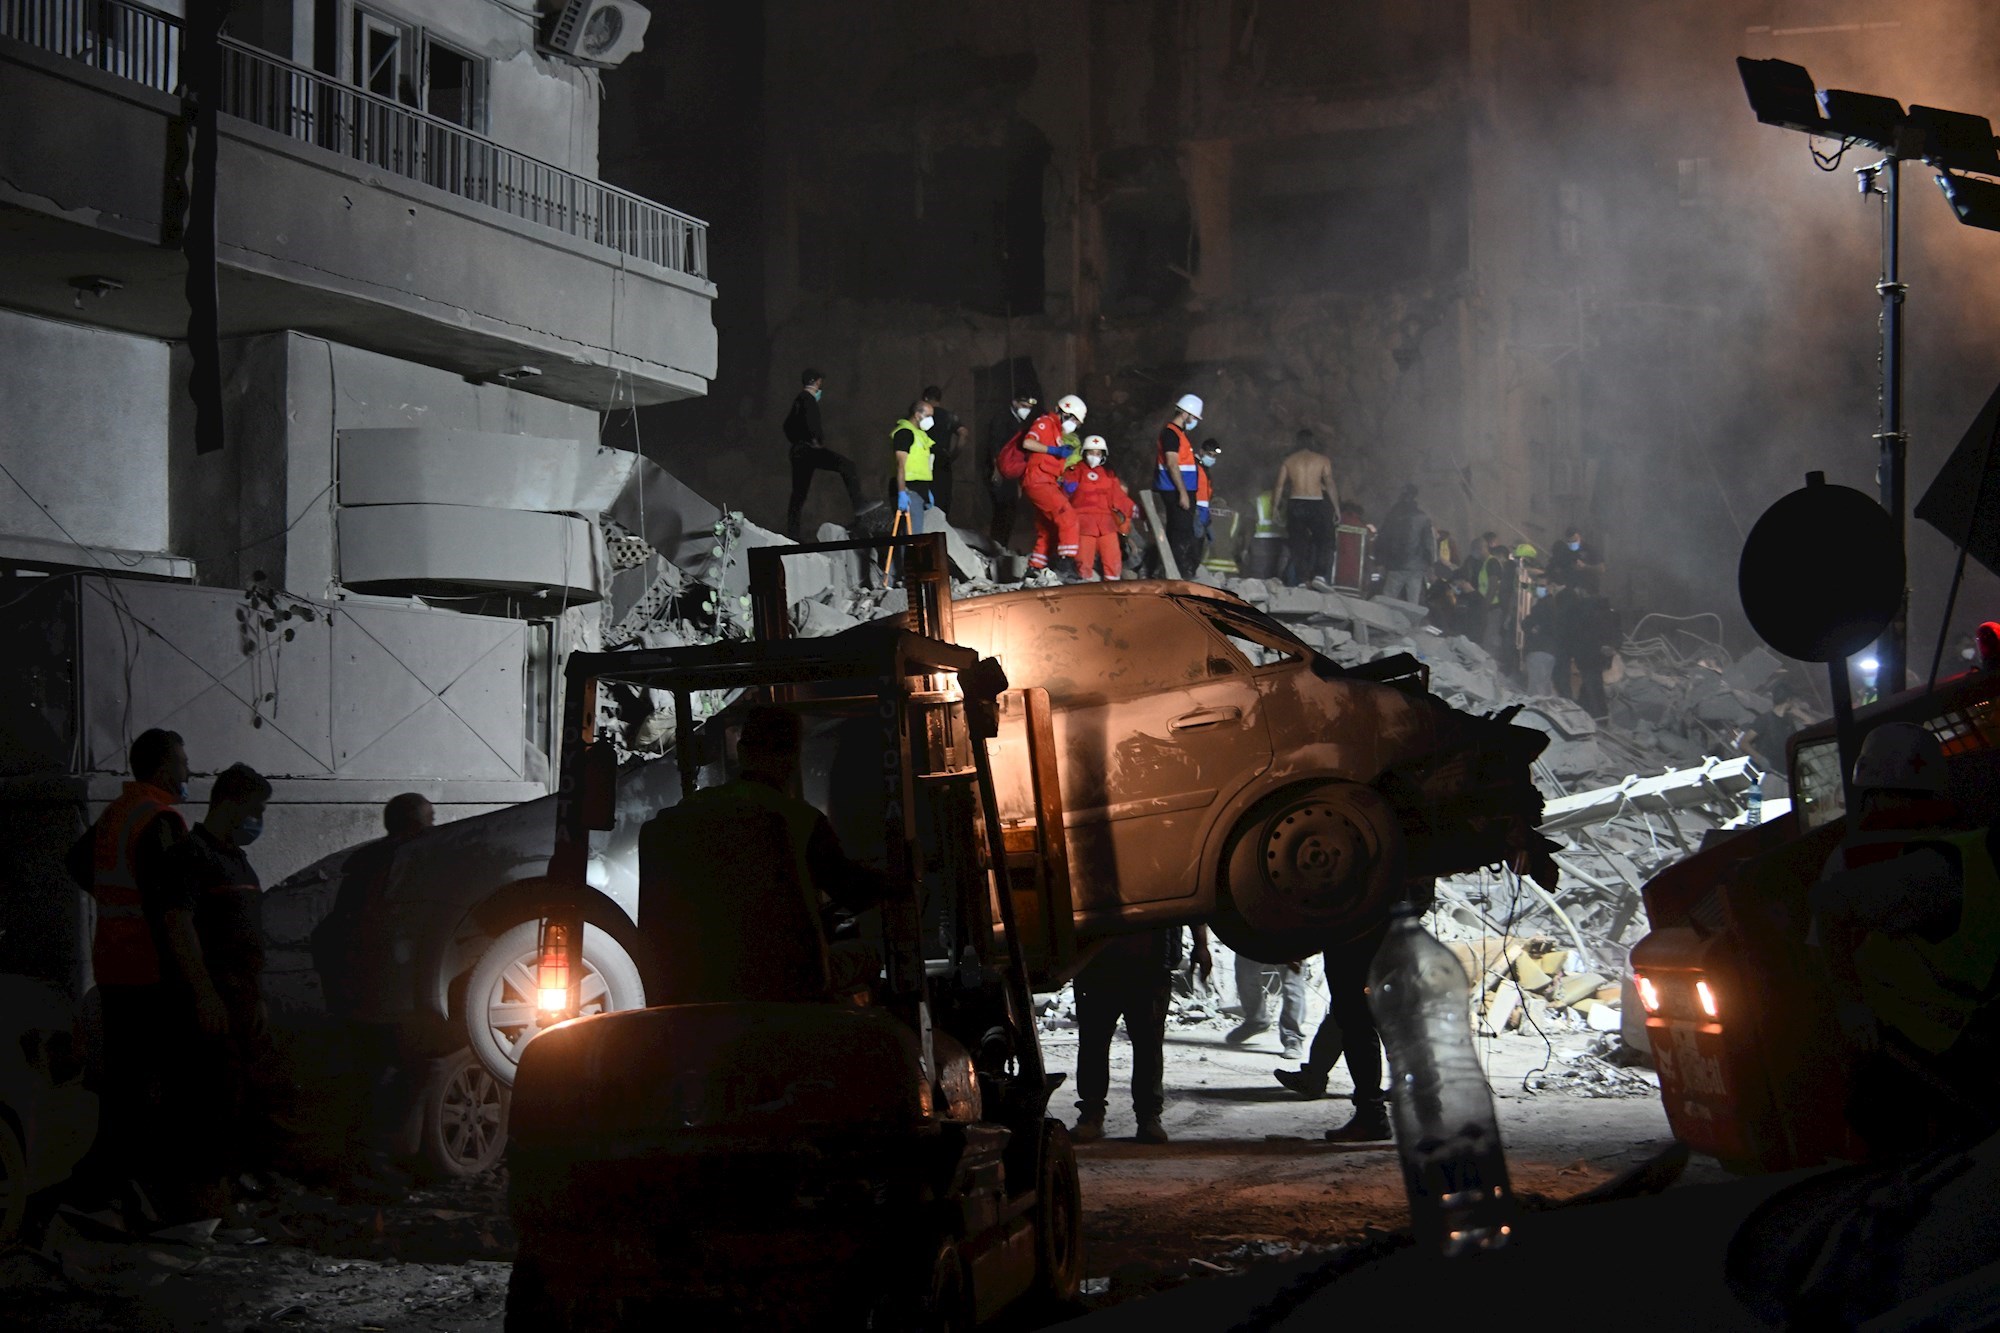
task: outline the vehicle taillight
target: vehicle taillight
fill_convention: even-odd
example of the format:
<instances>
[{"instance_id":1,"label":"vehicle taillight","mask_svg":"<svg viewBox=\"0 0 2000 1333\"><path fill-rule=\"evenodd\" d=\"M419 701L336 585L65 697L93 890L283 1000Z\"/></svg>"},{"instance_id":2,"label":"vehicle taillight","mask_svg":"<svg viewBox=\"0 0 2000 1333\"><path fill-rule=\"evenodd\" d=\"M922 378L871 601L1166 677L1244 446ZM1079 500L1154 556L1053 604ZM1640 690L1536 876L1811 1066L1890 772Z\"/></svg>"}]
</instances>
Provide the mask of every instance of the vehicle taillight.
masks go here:
<instances>
[{"instance_id":1,"label":"vehicle taillight","mask_svg":"<svg viewBox=\"0 0 2000 1333\"><path fill-rule=\"evenodd\" d=\"M564 924L548 920L542 927L537 973L537 1006L541 1011L558 1012L568 1007L570 983L568 959L569 928Z\"/></svg>"},{"instance_id":2,"label":"vehicle taillight","mask_svg":"<svg viewBox=\"0 0 2000 1333\"><path fill-rule=\"evenodd\" d=\"M1639 997L1644 1008L1649 1013L1657 1013L1660 1008L1660 996L1657 988L1651 979L1641 974L1635 974L1634 980Z\"/></svg>"},{"instance_id":3,"label":"vehicle taillight","mask_svg":"<svg viewBox=\"0 0 2000 1333\"><path fill-rule=\"evenodd\" d=\"M1697 980L1695 989L1698 1001L1703 1012L1710 1018L1719 1018L1719 1004L1713 991L1705 980Z\"/></svg>"}]
</instances>

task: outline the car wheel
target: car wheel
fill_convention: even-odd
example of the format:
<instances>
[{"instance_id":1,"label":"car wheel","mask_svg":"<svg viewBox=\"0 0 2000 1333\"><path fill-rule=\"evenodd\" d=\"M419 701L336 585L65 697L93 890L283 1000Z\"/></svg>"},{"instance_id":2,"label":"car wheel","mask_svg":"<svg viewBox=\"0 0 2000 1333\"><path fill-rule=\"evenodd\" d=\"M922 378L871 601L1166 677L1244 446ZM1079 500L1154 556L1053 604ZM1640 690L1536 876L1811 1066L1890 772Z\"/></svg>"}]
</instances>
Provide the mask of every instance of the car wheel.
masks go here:
<instances>
[{"instance_id":1,"label":"car wheel","mask_svg":"<svg viewBox=\"0 0 2000 1333\"><path fill-rule=\"evenodd\" d=\"M29 1185L24 1146L18 1133L6 1118L0 1116L0 1250L12 1245L23 1232L29 1198Z\"/></svg>"},{"instance_id":2,"label":"car wheel","mask_svg":"<svg viewBox=\"0 0 2000 1333\"><path fill-rule=\"evenodd\" d=\"M1378 792L1362 784L1335 782L1282 792L1260 803L1242 820L1223 859L1228 897L1244 921L1256 931L1286 937L1298 932L1336 932L1366 924L1384 912L1402 883L1403 839L1395 812Z\"/></svg>"},{"instance_id":3,"label":"car wheel","mask_svg":"<svg viewBox=\"0 0 2000 1333\"><path fill-rule=\"evenodd\" d=\"M464 1015L469 1048L482 1066L505 1086L511 1087L521 1053L540 1031L536 994L536 968L540 921L527 920L503 932L489 946L471 972L465 994ZM608 931L594 924L586 924L582 940L581 1015L639 1008L645 1005L644 985L631 949Z\"/></svg>"},{"instance_id":4,"label":"car wheel","mask_svg":"<svg viewBox=\"0 0 2000 1333\"><path fill-rule=\"evenodd\" d=\"M1079 1295L1083 1264L1080 1185L1073 1147L1066 1127L1058 1120L1046 1119L1043 1128L1036 1215L1037 1237L1037 1295L1052 1303L1069 1303Z\"/></svg>"},{"instance_id":5,"label":"car wheel","mask_svg":"<svg viewBox=\"0 0 2000 1333\"><path fill-rule=\"evenodd\" d=\"M433 1179L465 1178L482 1174L498 1164L505 1152L510 1094L469 1049L463 1049L439 1063L425 1087L419 1166Z\"/></svg>"}]
</instances>

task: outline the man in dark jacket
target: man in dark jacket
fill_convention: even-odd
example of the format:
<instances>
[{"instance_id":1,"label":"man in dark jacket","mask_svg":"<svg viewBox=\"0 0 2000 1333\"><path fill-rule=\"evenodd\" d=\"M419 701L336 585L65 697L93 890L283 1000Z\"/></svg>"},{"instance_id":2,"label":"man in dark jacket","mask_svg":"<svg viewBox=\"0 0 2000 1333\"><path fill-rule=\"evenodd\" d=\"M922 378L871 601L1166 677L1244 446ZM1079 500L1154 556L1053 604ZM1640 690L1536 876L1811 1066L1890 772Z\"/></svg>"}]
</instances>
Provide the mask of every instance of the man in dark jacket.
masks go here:
<instances>
[{"instance_id":1,"label":"man in dark jacket","mask_svg":"<svg viewBox=\"0 0 2000 1333\"><path fill-rule=\"evenodd\" d=\"M1021 495L1021 480L1003 477L998 470L999 454L1009 440L1023 432L1034 418L1039 399L1034 394L1024 391L1015 396L1004 411L994 417L988 428L983 457L992 509L987 536L998 546L1005 547L1011 542Z\"/></svg>"},{"instance_id":2,"label":"man in dark jacket","mask_svg":"<svg viewBox=\"0 0 2000 1333\"><path fill-rule=\"evenodd\" d=\"M1384 571L1381 596L1423 606L1427 575L1437 556L1437 544L1432 520L1418 502L1418 487L1407 485L1383 522L1377 555Z\"/></svg>"},{"instance_id":3,"label":"man in dark jacket","mask_svg":"<svg viewBox=\"0 0 2000 1333\"><path fill-rule=\"evenodd\" d=\"M826 447L820 411L820 402L823 390L823 376L820 370L809 368L802 372L802 387L784 421L783 430L789 446L791 471L791 490L785 531L787 536L798 539L803 507L815 472L824 469L837 473L845 485L853 512L858 514L863 504L857 470L851 459Z\"/></svg>"},{"instance_id":4,"label":"man in dark jacket","mask_svg":"<svg viewBox=\"0 0 2000 1333\"><path fill-rule=\"evenodd\" d=\"M157 920L172 1028L166 1098L188 1192L169 1205L183 1214L174 1221L232 1214L227 1181L239 1172L263 1166L268 1118L258 1093L271 1084L262 987L264 944L261 882L243 850L260 836L272 786L258 772L239 762L216 776L204 818L171 853L161 888L147 903L147 915Z\"/></svg>"},{"instance_id":5,"label":"man in dark jacket","mask_svg":"<svg viewBox=\"0 0 2000 1333\"><path fill-rule=\"evenodd\" d=\"M1173 975L1182 962L1182 928L1177 926L1111 938L1085 966L1074 981L1079 1035L1077 1082L1079 1115L1072 1134L1078 1143L1102 1139L1109 1092L1109 1047L1122 1016L1133 1050L1131 1097L1137 1122L1136 1139L1140 1143L1160 1144L1169 1141L1160 1119L1164 1108L1164 1038ZM1205 925L1194 926L1193 962L1205 981L1214 969Z\"/></svg>"},{"instance_id":6,"label":"man in dark jacket","mask_svg":"<svg viewBox=\"0 0 2000 1333\"><path fill-rule=\"evenodd\" d=\"M650 1004L821 1000L844 989L852 978L836 977L830 964L821 898L846 911L860 911L878 900L884 888L881 875L848 859L824 813L790 793L800 762L801 725L795 712L765 704L748 711L737 742L741 777L697 792L648 821L639 834L639 925L655 973L645 979Z\"/></svg>"},{"instance_id":7,"label":"man in dark jacket","mask_svg":"<svg viewBox=\"0 0 2000 1333\"><path fill-rule=\"evenodd\" d=\"M954 463L962 454L970 432L960 416L942 403L942 388L932 384L923 390L922 397L932 405L934 422L929 432L934 442L933 470L931 488L934 505L950 517L952 513Z\"/></svg>"}]
</instances>

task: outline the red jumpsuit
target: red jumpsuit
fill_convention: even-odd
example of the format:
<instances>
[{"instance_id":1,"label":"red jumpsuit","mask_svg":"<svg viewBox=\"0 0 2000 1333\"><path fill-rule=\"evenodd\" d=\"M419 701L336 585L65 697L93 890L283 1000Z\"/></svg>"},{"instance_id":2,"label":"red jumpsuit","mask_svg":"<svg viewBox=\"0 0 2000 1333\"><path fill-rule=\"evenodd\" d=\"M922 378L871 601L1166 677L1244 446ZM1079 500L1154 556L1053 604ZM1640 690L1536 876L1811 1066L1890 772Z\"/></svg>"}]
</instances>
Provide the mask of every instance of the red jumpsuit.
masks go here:
<instances>
[{"instance_id":1,"label":"red jumpsuit","mask_svg":"<svg viewBox=\"0 0 2000 1333\"><path fill-rule=\"evenodd\" d=\"M1063 459L1051 453L1029 451L1026 472L1022 480L1022 494L1036 510L1036 539L1030 559L1030 568L1041 569L1049 565L1052 545L1057 557L1076 557L1079 547L1079 533L1076 515L1062 486ZM1048 412L1037 418L1028 428L1027 439L1051 447L1059 445L1062 433L1061 417Z\"/></svg>"},{"instance_id":2,"label":"red jumpsuit","mask_svg":"<svg viewBox=\"0 0 2000 1333\"><path fill-rule=\"evenodd\" d=\"M1084 465L1073 471L1067 485L1077 520L1080 539L1079 572L1087 576L1099 567L1105 580L1117 580L1122 572L1121 532L1128 528L1133 515L1134 504L1116 475L1107 468Z\"/></svg>"}]
</instances>

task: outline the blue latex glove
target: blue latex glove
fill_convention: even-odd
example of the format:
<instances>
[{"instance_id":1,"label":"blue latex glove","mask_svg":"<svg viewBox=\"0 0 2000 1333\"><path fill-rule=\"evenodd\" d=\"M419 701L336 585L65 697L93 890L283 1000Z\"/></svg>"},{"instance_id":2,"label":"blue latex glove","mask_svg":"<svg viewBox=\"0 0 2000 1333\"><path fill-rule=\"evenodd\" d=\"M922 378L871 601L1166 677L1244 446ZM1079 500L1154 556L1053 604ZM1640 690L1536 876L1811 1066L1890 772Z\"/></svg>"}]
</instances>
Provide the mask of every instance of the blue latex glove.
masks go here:
<instances>
[{"instance_id":1,"label":"blue latex glove","mask_svg":"<svg viewBox=\"0 0 2000 1333\"><path fill-rule=\"evenodd\" d=\"M906 488L898 491L897 502L897 510L904 512L908 512L910 505L910 497Z\"/></svg>"},{"instance_id":2,"label":"blue latex glove","mask_svg":"<svg viewBox=\"0 0 2000 1333\"><path fill-rule=\"evenodd\" d=\"M1072 450L1066 445L1058 444L1049 448L1048 452L1056 458L1066 460L1071 456Z\"/></svg>"},{"instance_id":3,"label":"blue latex glove","mask_svg":"<svg viewBox=\"0 0 2000 1333\"><path fill-rule=\"evenodd\" d=\"M1073 480L1061 483L1062 487L1066 493L1073 496L1077 492L1079 483Z\"/></svg>"}]
</instances>

